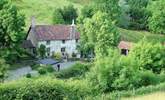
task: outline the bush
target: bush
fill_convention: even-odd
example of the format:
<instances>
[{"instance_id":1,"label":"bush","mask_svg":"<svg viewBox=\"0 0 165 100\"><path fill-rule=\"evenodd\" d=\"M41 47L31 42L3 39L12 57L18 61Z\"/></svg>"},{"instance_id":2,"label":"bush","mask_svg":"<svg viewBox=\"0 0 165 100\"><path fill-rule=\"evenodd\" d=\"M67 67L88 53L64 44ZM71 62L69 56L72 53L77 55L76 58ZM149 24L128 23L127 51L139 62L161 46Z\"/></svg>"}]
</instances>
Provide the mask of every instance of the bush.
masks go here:
<instances>
[{"instance_id":1,"label":"bush","mask_svg":"<svg viewBox=\"0 0 165 100\"><path fill-rule=\"evenodd\" d=\"M157 74L158 74L165 69L165 47L160 44L149 43L144 40L142 41L136 45L135 46L131 51L129 56L134 56L137 61L139 65L137 65L141 68L140 69L144 70L142 69L146 70L150 70Z\"/></svg>"},{"instance_id":2,"label":"bush","mask_svg":"<svg viewBox=\"0 0 165 100\"><path fill-rule=\"evenodd\" d=\"M38 70L39 74L43 75L47 73L47 71L45 67L44 69L45 66L38 68Z\"/></svg>"},{"instance_id":3,"label":"bush","mask_svg":"<svg viewBox=\"0 0 165 100\"><path fill-rule=\"evenodd\" d=\"M91 94L91 90L89 86L88 88L88 83L84 80L80 81L78 80L72 81L74 80L61 81L63 80L52 79L48 77L43 77L45 78L35 79L29 79L23 80L16 82L8 83L0 85L0 100L16 100L14 99L21 100L83 100L85 97L86 96Z\"/></svg>"},{"instance_id":4,"label":"bush","mask_svg":"<svg viewBox=\"0 0 165 100\"><path fill-rule=\"evenodd\" d=\"M53 67L50 65L49 65L45 67L48 73L49 71L50 73L55 71Z\"/></svg>"},{"instance_id":5,"label":"bush","mask_svg":"<svg viewBox=\"0 0 165 100\"><path fill-rule=\"evenodd\" d=\"M62 70L59 72L55 73L55 76L58 78L64 78L77 77L84 75L85 75L85 74L89 69L91 65L89 64L83 64L79 62L80 63L77 63L71 67L67 69Z\"/></svg>"},{"instance_id":6,"label":"bush","mask_svg":"<svg viewBox=\"0 0 165 100\"><path fill-rule=\"evenodd\" d=\"M57 52L59 53L55 53L53 56L55 60L57 60L61 61L62 60L62 56L61 53Z\"/></svg>"},{"instance_id":7,"label":"bush","mask_svg":"<svg viewBox=\"0 0 165 100\"><path fill-rule=\"evenodd\" d=\"M31 78L33 76L29 73L27 74L26 75L27 78Z\"/></svg>"}]
</instances>

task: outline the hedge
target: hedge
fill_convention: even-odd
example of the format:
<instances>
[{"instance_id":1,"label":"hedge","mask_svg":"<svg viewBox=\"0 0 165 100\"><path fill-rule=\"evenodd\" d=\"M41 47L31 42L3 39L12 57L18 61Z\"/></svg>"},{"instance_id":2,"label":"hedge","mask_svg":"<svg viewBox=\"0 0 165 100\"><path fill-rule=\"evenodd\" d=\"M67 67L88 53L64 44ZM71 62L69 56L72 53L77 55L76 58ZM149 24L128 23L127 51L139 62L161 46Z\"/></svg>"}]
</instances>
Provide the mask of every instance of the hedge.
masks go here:
<instances>
[{"instance_id":1,"label":"hedge","mask_svg":"<svg viewBox=\"0 0 165 100\"><path fill-rule=\"evenodd\" d=\"M161 83L158 85L152 85L145 87L140 88L135 90L125 91L116 91L105 94L101 94L97 96L94 97L90 96L86 97L86 100L119 100L125 97L129 97L136 96L144 95L157 92L165 92L165 83Z\"/></svg>"},{"instance_id":2,"label":"hedge","mask_svg":"<svg viewBox=\"0 0 165 100\"><path fill-rule=\"evenodd\" d=\"M56 78L67 79L73 77L77 77L85 75L86 72L88 72L91 66L90 62L89 64L78 62L77 63L70 67L71 68L64 69L59 72L56 72L55 74Z\"/></svg>"},{"instance_id":3,"label":"hedge","mask_svg":"<svg viewBox=\"0 0 165 100\"><path fill-rule=\"evenodd\" d=\"M74 80L61 81L63 80L54 79L46 77L45 78L35 79L24 79L17 82L6 83L4 84L0 84L0 100L64 100L62 99L69 100L79 100L85 98L86 95L90 95L91 94L91 90L87 85L85 81Z\"/></svg>"}]
</instances>

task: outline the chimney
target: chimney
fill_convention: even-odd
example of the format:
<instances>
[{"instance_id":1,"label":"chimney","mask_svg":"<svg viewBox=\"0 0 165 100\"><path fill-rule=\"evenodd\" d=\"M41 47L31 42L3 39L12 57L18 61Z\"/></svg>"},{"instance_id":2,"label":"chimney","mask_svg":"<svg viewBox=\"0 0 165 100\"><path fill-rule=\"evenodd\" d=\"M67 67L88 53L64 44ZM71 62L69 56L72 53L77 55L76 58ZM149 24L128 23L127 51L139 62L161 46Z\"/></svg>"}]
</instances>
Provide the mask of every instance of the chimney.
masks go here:
<instances>
[{"instance_id":1,"label":"chimney","mask_svg":"<svg viewBox=\"0 0 165 100\"><path fill-rule=\"evenodd\" d=\"M76 26L73 18L71 26L70 39L75 39Z\"/></svg>"},{"instance_id":2,"label":"chimney","mask_svg":"<svg viewBox=\"0 0 165 100\"><path fill-rule=\"evenodd\" d=\"M36 24L35 17L33 15L31 18L31 27L34 28Z\"/></svg>"}]
</instances>

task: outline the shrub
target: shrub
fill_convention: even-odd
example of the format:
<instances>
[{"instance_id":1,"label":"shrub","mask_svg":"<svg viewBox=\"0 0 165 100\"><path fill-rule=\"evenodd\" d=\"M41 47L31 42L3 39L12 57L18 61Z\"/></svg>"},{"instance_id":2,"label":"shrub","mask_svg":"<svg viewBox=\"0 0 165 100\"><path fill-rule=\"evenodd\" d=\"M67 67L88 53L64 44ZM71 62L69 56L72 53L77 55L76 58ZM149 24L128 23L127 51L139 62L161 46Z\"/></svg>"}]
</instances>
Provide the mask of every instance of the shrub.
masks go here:
<instances>
[{"instance_id":1,"label":"shrub","mask_svg":"<svg viewBox=\"0 0 165 100\"><path fill-rule=\"evenodd\" d=\"M55 53L53 56L55 60L57 60L61 61L62 60L62 56L61 53L57 52L59 53Z\"/></svg>"},{"instance_id":2,"label":"shrub","mask_svg":"<svg viewBox=\"0 0 165 100\"><path fill-rule=\"evenodd\" d=\"M138 62L140 69L150 70L154 72L154 73L158 73L158 74L163 70L165 69L165 47L160 44L156 44L145 42L145 40L142 41L136 45L135 46L131 51L129 56L135 56L135 58Z\"/></svg>"},{"instance_id":3,"label":"shrub","mask_svg":"<svg viewBox=\"0 0 165 100\"><path fill-rule=\"evenodd\" d=\"M65 81L54 79L47 77L43 77L45 78L35 79L28 79L15 82L9 83L4 84L0 85L0 100L16 100L14 99L21 100L82 100L84 99L86 95L90 95L91 94L91 90L88 86L88 83L84 80L80 81L78 80L72 81L74 80L69 80Z\"/></svg>"},{"instance_id":4,"label":"shrub","mask_svg":"<svg viewBox=\"0 0 165 100\"><path fill-rule=\"evenodd\" d=\"M44 67L46 68L47 72L51 72L50 73L55 71L53 67L50 65Z\"/></svg>"},{"instance_id":5,"label":"shrub","mask_svg":"<svg viewBox=\"0 0 165 100\"><path fill-rule=\"evenodd\" d=\"M55 76L58 78L65 78L76 77L80 76L85 75L85 74L89 69L91 65L89 64L83 64L79 62L75 64L71 67L67 69L62 70L59 72L55 73Z\"/></svg>"},{"instance_id":6,"label":"shrub","mask_svg":"<svg viewBox=\"0 0 165 100\"><path fill-rule=\"evenodd\" d=\"M47 73L47 71L45 67L44 69L45 66L38 68L38 70L39 74L43 75Z\"/></svg>"},{"instance_id":7,"label":"shrub","mask_svg":"<svg viewBox=\"0 0 165 100\"><path fill-rule=\"evenodd\" d=\"M33 76L29 73L27 74L26 75L27 78L31 78Z\"/></svg>"}]
</instances>

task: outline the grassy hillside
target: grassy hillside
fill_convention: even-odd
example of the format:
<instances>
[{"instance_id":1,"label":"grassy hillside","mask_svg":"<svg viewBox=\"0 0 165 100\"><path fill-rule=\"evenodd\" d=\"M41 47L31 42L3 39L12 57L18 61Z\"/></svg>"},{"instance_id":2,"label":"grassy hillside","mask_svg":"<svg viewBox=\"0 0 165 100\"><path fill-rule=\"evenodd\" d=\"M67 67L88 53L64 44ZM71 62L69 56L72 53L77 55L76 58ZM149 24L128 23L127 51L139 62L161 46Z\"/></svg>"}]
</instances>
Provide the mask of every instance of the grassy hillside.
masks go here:
<instances>
[{"instance_id":1,"label":"grassy hillside","mask_svg":"<svg viewBox=\"0 0 165 100\"><path fill-rule=\"evenodd\" d=\"M31 16L35 16L37 24L52 24L52 15L55 8L63 7L67 5L72 4L80 11L83 5L87 4L92 0L12 0L15 5L20 9L21 13L23 13L25 15L26 19L26 31L30 24L31 20ZM150 41L161 42L165 41L165 36L164 36L157 34L152 34L148 32L144 31L134 31L122 29L119 29L122 36L122 40L130 41L134 42L138 42L140 40L144 37L145 37Z\"/></svg>"},{"instance_id":2,"label":"grassy hillside","mask_svg":"<svg viewBox=\"0 0 165 100\"><path fill-rule=\"evenodd\" d=\"M155 34L145 31L137 31L122 29L121 28L119 29L122 37L122 40L128 41L137 42L144 38L145 37L148 41L157 42L162 42L160 43L165 42L165 35Z\"/></svg>"},{"instance_id":3,"label":"grassy hillside","mask_svg":"<svg viewBox=\"0 0 165 100\"><path fill-rule=\"evenodd\" d=\"M78 10L81 9L82 5L82 3L85 3L85 0L77 0L82 2L78 3L76 2L72 2L75 0L12 0L15 5L20 9L20 12L24 14L26 18L26 26L27 28L30 24L30 22L31 16L35 16L36 18L37 23L40 24L52 24L52 15L55 8L63 7L70 4L73 4Z\"/></svg>"}]
</instances>

